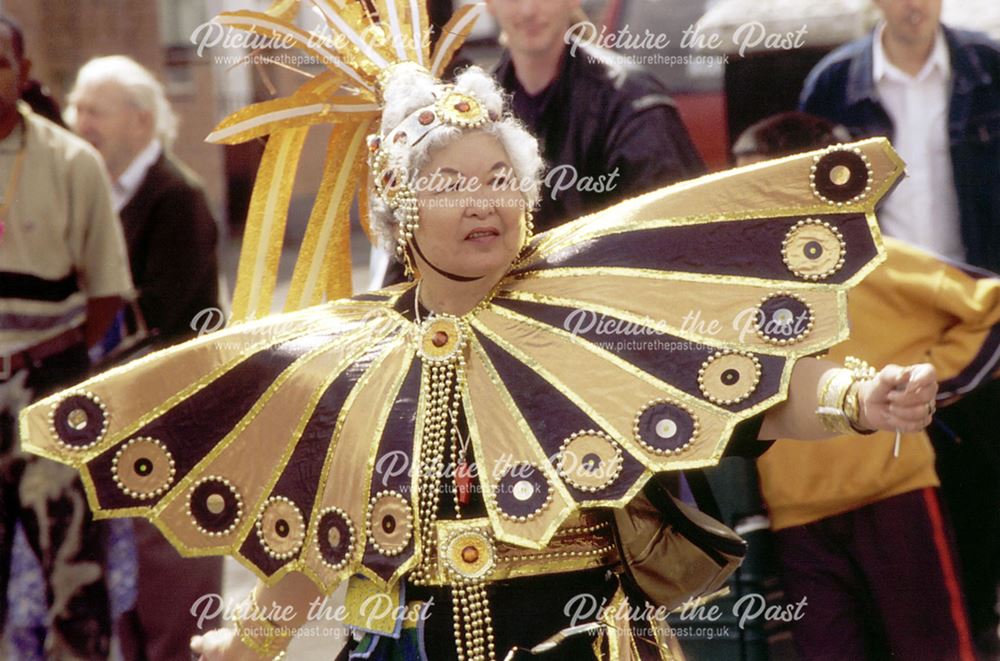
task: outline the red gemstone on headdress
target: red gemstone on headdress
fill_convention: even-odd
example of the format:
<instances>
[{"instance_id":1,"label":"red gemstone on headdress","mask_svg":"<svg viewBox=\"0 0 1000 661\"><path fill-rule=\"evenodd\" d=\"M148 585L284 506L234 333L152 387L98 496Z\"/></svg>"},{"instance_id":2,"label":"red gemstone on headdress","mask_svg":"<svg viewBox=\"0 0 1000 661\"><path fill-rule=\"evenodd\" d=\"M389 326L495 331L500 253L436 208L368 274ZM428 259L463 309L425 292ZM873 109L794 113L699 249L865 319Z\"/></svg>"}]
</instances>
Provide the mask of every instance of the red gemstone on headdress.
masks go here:
<instances>
[{"instance_id":1,"label":"red gemstone on headdress","mask_svg":"<svg viewBox=\"0 0 1000 661\"><path fill-rule=\"evenodd\" d=\"M454 108L460 112L464 113L469 111L471 107L469 103L465 101L461 101L455 104Z\"/></svg>"},{"instance_id":2,"label":"red gemstone on headdress","mask_svg":"<svg viewBox=\"0 0 1000 661\"><path fill-rule=\"evenodd\" d=\"M369 147L372 152L376 151L380 148L381 142L381 137L374 137L369 143Z\"/></svg>"},{"instance_id":3,"label":"red gemstone on headdress","mask_svg":"<svg viewBox=\"0 0 1000 661\"><path fill-rule=\"evenodd\" d=\"M434 121L435 117L434 112L427 110L421 113L418 118L419 123L425 126L430 124Z\"/></svg>"},{"instance_id":4,"label":"red gemstone on headdress","mask_svg":"<svg viewBox=\"0 0 1000 661\"><path fill-rule=\"evenodd\" d=\"M396 183L396 179L394 171L389 170L385 172L382 177L382 183L384 187L388 187L390 188L395 187Z\"/></svg>"},{"instance_id":5,"label":"red gemstone on headdress","mask_svg":"<svg viewBox=\"0 0 1000 661\"><path fill-rule=\"evenodd\" d=\"M432 342L434 346L440 348L446 345L448 341L448 334L443 331L437 331L432 338Z\"/></svg>"},{"instance_id":6,"label":"red gemstone on headdress","mask_svg":"<svg viewBox=\"0 0 1000 661\"><path fill-rule=\"evenodd\" d=\"M404 132L399 132L394 136L393 141L395 143L406 142L408 135Z\"/></svg>"}]
</instances>

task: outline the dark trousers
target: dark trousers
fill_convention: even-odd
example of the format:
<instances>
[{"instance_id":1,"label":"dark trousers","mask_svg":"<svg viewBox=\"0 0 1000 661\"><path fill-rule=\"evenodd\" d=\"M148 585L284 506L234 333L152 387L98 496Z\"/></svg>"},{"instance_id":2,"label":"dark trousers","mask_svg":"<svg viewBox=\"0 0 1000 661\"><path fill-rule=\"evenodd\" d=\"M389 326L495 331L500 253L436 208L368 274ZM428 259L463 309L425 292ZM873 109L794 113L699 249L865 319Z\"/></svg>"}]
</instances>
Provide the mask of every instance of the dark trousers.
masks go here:
<instances>
[{"instance_id":1,"label":"dark trousers","mask_svg":"<svg viewBox=\"0 0 1000 661\"><path fill-rule=\"evenodd\" d=\"M890 659L933 661L973 661L974 653L957 564L954 560L950 530L934 488L926 488L888 498L870 505L805 525L780 530L775 533L776 548L789 604L805 599L802 618L792 624L795 645L803 661L826 661Z\"/></svg>"},{"instance_id":2,"label":"dark trousers","mask_svg":"<svg viewBox=\"0 0 1000 661\"><path fill-rule=\"evenodd\" d=\"M190 638L220 625L219 616L204 622L200 630L197 617L192 614L192 606L204 595L220 595L222 590L222 573L223 561L221 557L183 558L154 526L146 520L136 518L134 522L139 568L137 601L134 609L125 613L118 626L123 655L126 661L171 661L189 658Z\"/></svg>"},{"instance_id":3,"label":"dark trousers","mask_svg":"<svg viewBox=\"0 0 1000 661\"><path fill-rule=\"evenodd\" d=\"M998 586L1000 582L1000 428L997 424L997 413L1000 408L1000 379L976 390L956 404L940 410L930 430L936 453L942 499L949 511L954 528L959 560L965 582L973 634L983 654L1000 658L1000 641L996 635L1000 620L997 611Z\"/></svg>"},{"instance_id":4,"label":"dark trousers","mask_svg":"<svg viewBox=\"0 0 1000 661\"><path fill-rule=\"evenodd\" d=\"M111 627L109 601L105 581L103 527L93 522L79 475L75 470L45 459L20 453L16 439L17 416L21 407L12 404L0 404L0 617L0 623L5 622L11 554L16 524L20 523L42 569L51 628L37 635L44 645L46 657L52 659L106 659L109 653ZM11 387L16 382L27 399L32 401L85 378L89 365L86 349L80 345L49 358L26 374L16 375L4 384Z\"/></svg>"}]
</instances>

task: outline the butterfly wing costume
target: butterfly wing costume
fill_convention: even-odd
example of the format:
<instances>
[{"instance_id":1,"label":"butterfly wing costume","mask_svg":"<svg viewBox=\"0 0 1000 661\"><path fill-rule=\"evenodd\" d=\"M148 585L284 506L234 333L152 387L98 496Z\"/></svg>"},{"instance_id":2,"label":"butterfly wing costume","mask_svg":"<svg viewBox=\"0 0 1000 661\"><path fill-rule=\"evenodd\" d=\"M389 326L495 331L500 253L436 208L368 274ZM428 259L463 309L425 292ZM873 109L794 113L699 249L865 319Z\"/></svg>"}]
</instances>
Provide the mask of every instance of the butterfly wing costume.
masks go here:
<instances>
[{"instance_id":1,"label":"butterfly wing costume","mask_svg":"<svg viewBox=\"0 0 1000 661\"><path fill-rule=\"evenodd\" d=\"M30 406L20 420L23 448L79 469L95 517L146 516L185 555L232 554L269 584L291 571L303 572L327 592L349 577L362 577L376 590L390 590L408 575L430 584L483 583L505 571L502 549L544 552L571 518L588 509L624 507L655 472L710 466L719 461L735 426L786 399L793 364L847 338L846 293L884 259L874 209L903 173L903 165L884 139L868 140L719 173L643 195L535 236L488 298L467 315L414 317L412 283L321 304L345 286L343 248L353 181L369 176L364 137L378 120L374 78L387 60L420 59L438 72L471 27L471 10L458 13L433 57L400 37L372 47L349 27L369 20L357 3L316 2L347 40L342 52L320 52L331 67L291 97L250 107L223 122L214 139L233 142L271 133L254 194L234 304L238 323L112 370ZM287 175L310 124L328 121L337 116L326 172L292 282L288 312L264 317L274 286L283 220L274 218L291 193ZM486 515L457 527L435 521L445 466L453 464L458 427L466 430ZM321 49L287 21L288 2L279 2L268 12L225 13L223 23L293 36L306 48ZM427 25L420 3L382 1L380 15L396 19L386 34L397 35Z\"/></svg>"},{"instance_id":2,"label":"butterfly wing costume","mask_svg":"<svg viewBox=\"0 0 1000 661\"><path fill-rule=\"evenodd\" d=\"M460 382L460 400L478 465L509 467L480 474L496 539L525 547L543 548L566 517L579 508L624 505L652 473L717 464L735 424L784 400L795 359L820 352L847 337L846 292L883 258L872 206L903 171L885 140L870 141L722 173L651 193L539 235L486 302L464 317L437 316L419 325L399 314L396 303L413 290L406 285L238 324L117 368L29 407L21 422L26 449L79 468L96 515L151 518L182 551L191 554L232 553L267 580L294 568L313 576L325 590L358 571L385 582L397 580L419 554L420 540L413 532L420 508L421 475L400 475L395 483L372 483L375 465L392 455L420 458L436 434L436 374L448 371ZM842 201L816 181L833 161L847 163L866 184L855 200ZM372 527L384 515L399 523L385 540Z\"/></svg>"}]
</instances>

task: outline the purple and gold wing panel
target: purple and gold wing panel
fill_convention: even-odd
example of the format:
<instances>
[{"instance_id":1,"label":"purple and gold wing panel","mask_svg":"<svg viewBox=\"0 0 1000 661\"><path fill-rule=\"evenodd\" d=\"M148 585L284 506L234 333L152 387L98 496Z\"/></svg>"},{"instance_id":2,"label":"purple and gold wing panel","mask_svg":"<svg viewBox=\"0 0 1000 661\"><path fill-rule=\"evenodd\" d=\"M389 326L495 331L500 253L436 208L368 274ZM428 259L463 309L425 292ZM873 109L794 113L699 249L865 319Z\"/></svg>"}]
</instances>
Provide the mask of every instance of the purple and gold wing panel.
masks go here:
<instances>
[{"instance_id":1,"label":"purple and gold wing panel","mask_svg":"<svg viewBox=\"0 0 1000 661\"><path fill-rule=\"evenodd\" d=\"M877 138L728 170L651 192L536 236L530 249L513 274L570 266L648 268L655 270L754 277L795 282L795 275L815 282L850 283L864 257L865 232L881 247L873 213L878 202L889 193L904 172L904 165L885 139ZM806 254L794 248L804 248L814 240L832 249L817 253L812 245ZM645 232L666 228L672 232L669 239ZM615 239L605 245L605 238L625 234L642 240ZM786 239L790 242L787 251L780 250L780 243ZM836 249L841 240L848 244L845 252ZM867 217L868 223L850 219L858 215ZM791 235L792 226L801 222L804 226ZM710 232L696 227L711 223Z\"/></svg>"},{"instance_id":2,"label":"purple and gold wing panel","mask_svg":"<svg viewBox=\"0 0 1000 661\"><path fill-rule=\"evenodd\" d=\"M572 507L623 505L653 472L717 464L735 425L785 399L794 361L823 351L847 337L846 292L879 264L884 255L873 209L901 175L904 167L885 140L869 140L729 171L650 193L539 235L486 308L474 316L467 378L469 394L467 413L479 462L507 461L524 469L517 476L501 470L486 478L491 518L501 537L516 544L546 538Z\"/></svg>"},{"instance_id":3,"label":"purple and gold wing panel","mask_svg":"<svg viewBox=\"0 0 1000 661\"><path fill-rule=\"evenodd\" d=\"M782 282L822 281L831 284L845 284L878 255L879 251L865 212L849 214L837 213L815 217L809 213L795 216L688 224L655 226L652 222L607 234L602 237L538 254L529 264L513 271L512 276L517 277L553 269L594 268L660 271L697 275L734 276Z\"/></svg>"},{"instance_id":4,"label":"purple and gold wing panel","mask_svg":"<svg viewBox=\"0 0 1000 661\"><path fill-rule=\"evenodd\" d=\"M468 391L466 412L479 465L488 507L496 530L504 541L529 546L544 542L576 507L621 506L633 497L652 472L700 467L717 463L735 423L780 401L792 365L785 357L695 346L685 340L655 334L641 325L639 338L618 339L566 330L563 321L571 309L499 298L471 322L472 333L466 378Z\"/></svg>"},{"instance_id":5,"label":"purple and gold wing panel","mask_svg":"<svg viewBox=\"0 0 1000 661\"><path fill-rule=\"evenodd\" d=\"M416 434L418 406L420 402L423 364L413 359L401 383L395 389L395 396L388 392L386 397L391 406L384 424L370 480L366 526L368 537L363 558L364 569L373 579L387 584L394 583L415 560L416 536L416 508L419 502L412 490L411 470L415 470L414 442Z\"/></svg>"},{"instance_id":6,"label":"purple and gold wing panel","mask_svg":"<svg viewBox=\"0 0 1000 661\"><path fill-rule=\"evenodd\" d=\"M413 444L415 417L414 371L419 367L407 332L398 332L409 323L399 317L400 325L382 340L385 346L380 349L373 348L373 361L348 394L332 431L330 450L325 456L319 481L315 488L316 502L308 525L307 542L300 559L301 567L325 590L329 590L345 578L360 571L380 585L386 585L407 568L417 552L412 533L412 493L392 480L382 487L382 474L376 470L381 458L396 448Z\"/></svg>"},{"instance_id":7,"label":"purple and gold wing panel","mask_svg":"<svg viewBox=\"0 0 1000 661\"><path fill-rule=\"evenodd\" d=\"M29 407L22 416L22 431L29 450L75 466L81 472L91 505L97 516L143 516L152 520L185 555L233 554L265 580L273 581L292 569L302 570L327 589L358 567L366 534L364 501L358 497L369 489L373 444L379 437L397 391L409 372L413 354L406 341L405 320L380 303L343 301L242 325L171 348L102 375ZM412 440L412 415L396 410L399 419L409 419ZM347 410L354 401L363 406L356 415Z\"/></svg>"}]
</instances>

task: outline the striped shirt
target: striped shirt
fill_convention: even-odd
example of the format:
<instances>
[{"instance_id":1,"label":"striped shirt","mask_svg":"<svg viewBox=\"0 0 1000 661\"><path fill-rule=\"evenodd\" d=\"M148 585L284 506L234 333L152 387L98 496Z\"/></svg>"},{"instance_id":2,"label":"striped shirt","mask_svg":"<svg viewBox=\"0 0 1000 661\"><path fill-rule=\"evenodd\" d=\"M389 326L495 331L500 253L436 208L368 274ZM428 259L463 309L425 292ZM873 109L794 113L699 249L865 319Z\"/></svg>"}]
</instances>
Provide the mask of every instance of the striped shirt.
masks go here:
<instances>
[{"instance_id":1,"label":"striped shirt","mask_svg":"<svg viewBox=\"0 0 1000 661\"><path fill-rule=\"evenodd\" d=\"M122 228L112 208L109 182L98 153L83 140L30 111L24 103L18 103L23 122L0 144L0 186L8 188L19 148L24 144L25 154L0 237L0 354L19 352L85 322L87 299L111 296L131 297L133 290Z\"/></svg>"}]
</instances>

